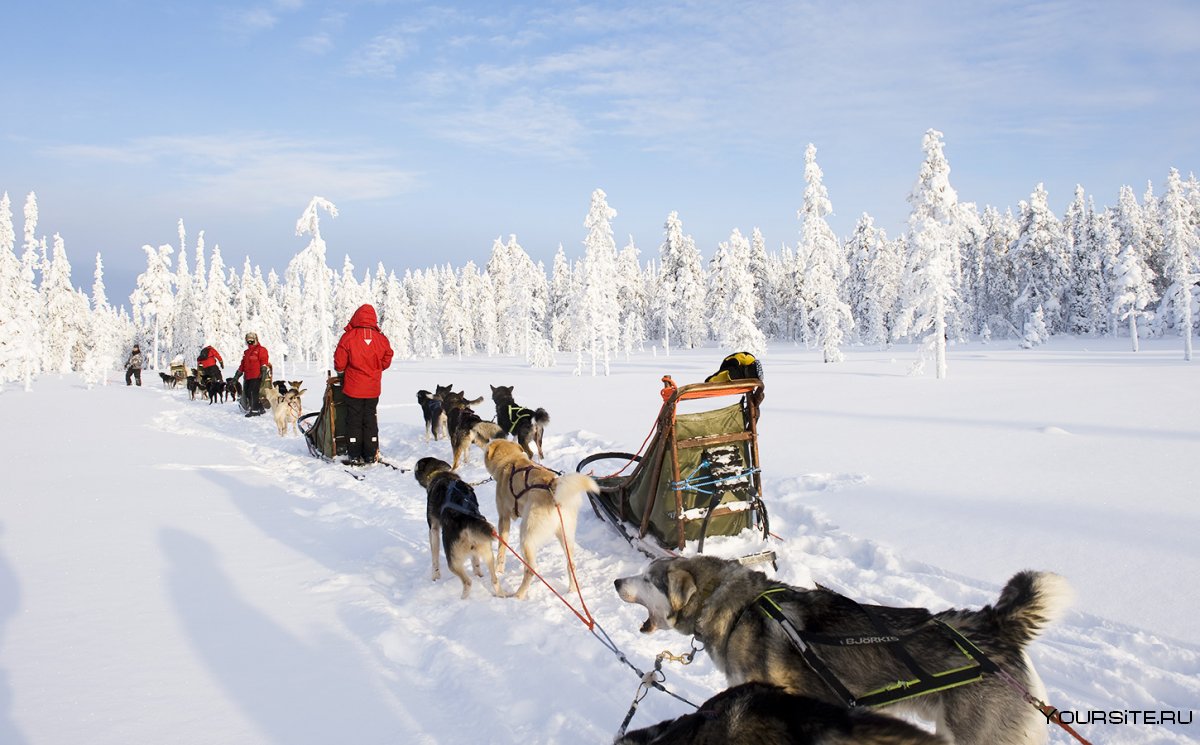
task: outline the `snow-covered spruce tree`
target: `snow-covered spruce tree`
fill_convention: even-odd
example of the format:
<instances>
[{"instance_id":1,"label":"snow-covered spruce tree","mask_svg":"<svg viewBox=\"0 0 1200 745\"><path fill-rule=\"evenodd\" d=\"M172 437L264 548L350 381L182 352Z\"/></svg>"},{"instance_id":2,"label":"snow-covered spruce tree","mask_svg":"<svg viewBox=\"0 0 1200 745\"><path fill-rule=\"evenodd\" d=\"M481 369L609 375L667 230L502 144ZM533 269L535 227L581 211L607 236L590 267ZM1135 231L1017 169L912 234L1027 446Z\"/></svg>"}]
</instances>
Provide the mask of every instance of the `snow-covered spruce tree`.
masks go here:
<instances>
[{"instance_id":1,"label":"snow-covered spruce tree","mask_svg":"<svg viewBox=\"0 0 1200 745\"><path fill-rule=\"evenodd\" d=\"M1130 243L1123 243L1120 248L1113 272L1113 316L1118 322L1127 321L1133 351L1137 352L1139 348L1137 319L1146 315L1145 307L1155 299L1151 271L1146 264L1145 258L1140 247Z\"/></svg>"},{"instance_id":2,"label":"snow-covered spruce tree","mask_svg":"<svg viewBox=\"0 0 1200 745\"><path fill-rule=\"evenodd\" d=\"M841 298L841 290L849 272L842 246L825 217L832 213L832 206L823 183L823 174L815 159L816 147L810 143L805 152L805 188L802 207L796 214L801 221L800 241L796 252L806 258L803 291L810 314L809 318L814 341L822 347L824 363L839 362L844 358L839 348L854 324L849 305Z\"/></svg>"},{"instance_id":3,"label":"snow-covered spruce tree","mask_svg":"<svg viewBox=\"0 0 1200 745\"><path fill-rule=\"evenodd\" d=\"M46 272L43 277L43 295L44 299L42 329L43 369L64 374L76 369L76 363L82 363L84 355L83 349L76 350L76 346L82 343L89 329L80 325L86 321L87 311L85 302L82 315L78 294L71 285L71 267L66 254L65 243L60 234L53 235L53 246Z\"/></svg>"},{"instance_id":4,"label":"snow-covered spruce tree","mask_svg":"<svg viewBox=\"0 0 1200 745\"><path fill-rule=\"evenodd\" d=\"M1065 250L1068 268L1068 284L1065 294L1065 316L1066 332L1077 335L1091 335L1096 333L1089 311L1093 300L1089 282L1099 279L1089 271L1096 257L1091 240L1091 223L1084 188L1077 184L1072 202L1068 206L1062 222Z\"/></svg>"},{"instance_id":5,"label":"snow-covered spruce tree","mask_svg":"<svg viewBox=\"0 0 1200 745\"><path fill-rule=\"evenodd\" d=\"M765 336L756 324L760 303L751 266L751 244L735 227L727 242L720 243L711 261L708 276L711 289L712 311L710 318L713 335L723 349L730 353L745 351L761 357L766 349Z\"/></svg>"},{"instance_id":6,"label":"snow-covered spruce tree","mask_svg":"<svg viewBox=\"0 0 1200 745\"><path fill-rule=\"evenodd\" d=\"M1145 243L1143 251L1147 264L1154 276L1153 282L1157 298L1166 298L1165 292L1169 281L1166 277L1165 266L1166 259L1165 248L1165 238L1163 234L1160 199L1155 196L1152 180L1148 180L1142 201L1141 210L1145 232ZM1156 324L1159 334L1164 330Z\"/></svg>"},{"instance_id":7,"label":"snow-covered spruce tree","mask_svg":"<svg viewBox=\"0 0 1200 745\"><path fill-rule=\"evenodd\" d=\"M147 256L147 269L136 278L135 289L129 298L139 338L150 340L150 367L157 369L162 368L160 355L162 334L161 327L164 320L169 318L172 300L170 264L173 246L163 245L158 248L144 244L143 249Z\"/></svg>"},{"instance_id":8,"label":"snow-covered spruce tree","mask_svg":"<svg viewBox=\"0 0 1200 745\"><path fill-rule=\"evenodd\" d=\"M21 266L15 255L15 236L9 195L5 191L0 198L0 391L6 382L19 379L21 368L21 358L20 333L18 329L19 292L21 283Z\"/></svg>"},{"instance_id":9,"label":"snow-covered spruce tree","mask_svg":"<svg viewBox=\"0 0 1200 745\"><path fill-rule=\"evenodd\" d=\"M754 288L759 300L755 324L763 333L765 337L771 335L772 330L768 327L767 316L769 310L769 296L772 291L771 263L766 251L764 238L759 227L753 227L750 238L750 260L749 269L754 279Z\"/></svg>"},{"instance_id":10,"label":"snow-covered spruce tree","mask_svg":"<svg viewBox=\"0 0 1200 745\"><path fill-rule=\"evenodd\" d=\"M471 352L474 345L473 326L470 320L469 302L466 296L463 278L456 275L448 265L445 270L440 273L441 277L438 281L441 291L442 304L441 309L441 334L450 351L460 360Z\"/></svg>"},{"instance_id":11,"label":"snow-covered spruce tree","mask_svg":"<svg viewBox=\"0 0 1200 745\"><path fill-rule=\"evenodd\" d=\"M474 341L474 351L481 352L490 357L500 354L500 341L498 337L498 324L493 283L486 270L480 272L473 261L469 261L462 271L463 289L466 297L470 299L467 307L469 311Z\"/></svg>"},{"instance_id":12,"label":"snow-covered spruce tree","mask_svg":"<svg viewBox=\"0 0 1200 745\"><path fill-rule=\"evenodd\" d=\"M983 265L982 247L985 235L981 217L974 202L959 203L956 219L959 237L957 253L958 259L958 273L955 281L958 288L958 296L947 322L949 339L964 341L968 335L976 332L983 326L978 311L979 292L982 285Z\"/></svg>"},{"instance_id":13,"label":"snow-covered spruce tree","mask_svg":"<svg viewBox=\"0 0 1200 745\"><path fill-rule=\"evenodd\" d=\"M497 354L516 355L518 339L507 325L511 314L510 308L515 294L516 272L511 255L511 244L515 242L515 235L511 243L503 241L499 236L494 239L489 258L484 270L491 280L497 327L489 334L495 339L498 346Z\"/></svg>"},{"instance_id":14,"label":"snow-covered spruce tree","mask_svg":"<svg viewBox=\"0 0 1200 745\"><path fill-rule=\"evenodd\" d=\"M634 349L642 349L647 336L646 331L646 320L649 304L639 258L640 253L631 235L628 244L618 253L617 266L618 300L620 304L619 333L620 340L619 345L627 362Z\"/></svg>"},{"instance_id":15,"label":"snow-covered spruce tree","mask_svg":"<svg viewBox=\"0 0 1200 745\"><path fill-rule=\"evenodd\" d=\"M334 337L334 323L331 301L333 271L326 264L326 244L320 233L320 212L325 211L332 217L338 217L336 205L321 197L314 195L296 223L296 236L311 235L309 244L289 262L289 271L294 265L296 278L300 288L298 308L285 308L285 317L288 323L288 340L296 355L296 360L332 364Z\"/></svg>"},{"instance_id":16,"label":"snow-covered spruce tree","mask_svg":"<svg viewBox=\"0 0 1200 745\"><path fill-rule=\"evenodd\" d=\"M86 315L84 322L87 326L87 333L85 337L85 355L80 371L86 386L91 388L98 384L107 384L107 373L116 368L117 362L122 359L122 336L119 332L116 315L108 302L103 275L103 263L101 254L97 252L91 301L91 312Z\"/></svg>"},{"instance_id":17,"label":"snow-covered spruce tree","mask_svg":"<svg viewBox=\"0 0 1200 745\"><path fill-rule=\"evenodd\" d=\"M1021 347L1028 349L1040 345L1048 341L1050 335L1046 326L1042 307L1039 305L1030 315L1024 326Z\"/></svg>"},{"instance_id":18,"label":"snow-covered spruce tree","mask_svg":"<svg viewBox=\"0 0 1200 745\"><path fill-rule=\"evenodd\" d=\"M620 306L617 296L617 252L610 220L618 213L608 205L604 190L596 189L592 194L590 207L583 223L589 232L584 241L584 255L580 268L581 285L576 304L576 326L580 334L577 344L577 363L576 374L581 374L585 354L590 358L592 375L596 376L601 366L605 376L609 376L611 359L620 349L620 335L619 322Z\"/></svg>"},{"instance_id":19,"label":"snow-covered spruce tree","mask_svg":"<svg viewBox=\"0 0 1200 745\"><path fill-rule=\"evenodd\" d=\"M908 198L912 209L908 222L909 229L901 288L896 331L898 335L921 339L921 349L913 372L921 371L927 357L932 355L935 361L937 378L946 378L946 317L952 310L958 293L954 283L958 270L957 196L949 181L950 168L944 156L941 131L929 129L923 139L924 160L916 183Z\"/></svg>"},{"instance_id":20,"label":"snow-covered spruce tree","mask_svg":"<svg viewBox=\"0 0 1200 745\"><path fill-rule=\"evenodd\" d=\"M240 361L240 352L245 348L243 340L245 332L253 331L257 332L261 343L270 351L277 340L269 337L266 332L260 332L256 329L241 328L237 310L234 304L235 290L231 289L229 278L219 244L214 244L208 263L208 275L203 306L203 321L206 341L221 350L235 350Z\"/></svg>"},{"instance_id":21,"label":"snow-covered spruce tree","mask_svg":"<svg viewBox=\"0 0 1200 745\"><path fill-rule=\"evenodd\" d=\"M1048 207L1048 196L1043 184L1039 183L1022 211L1017 239L1011 251L1019 292L1014 304L1017 318L1027 319L1039 305L1043 310L1046 325L1051 334L1065 332L1065 311L1061 296L1068 285L1069 275L1061 223Z\"/></svg>"},{"instance_id":22,"label":"snow-covered spruce tree","mask_svg":"<svg viewBox=\"0 0 1200 745\"><path fill-rule=\"evenodd\" d=\"M665 226L665 238L660 247L659 286L654 296L654 313L665 351L669 354L672 341L689 349L698 346L704 342L706 325L704 309L706 305L706 286L701 255L690 235L685 235L677 213L673 211L668 216Z\"/></svg>"},{"instance_id":23,"label":"snow-covered spruce tree","mask_svg":"<svg viewBox=\"0 0 1200 745\"><path fill-rule=\"evenodd\" d=\"M1177 169L1171 167L1160 206L1159 215L1163 240L1163 269L1167 283L1159 309L1159 314L1163 325L1170 324L1183 339L1184 360L1190 361L1192 357L1194 287L1200 280L1200 237L1197 233L1196 218Z\"/></svg>"},{"instance_id":24,"label":"snow-covered spruce tree","mask_svg":"<svg viewBox=\"0 0 1200 745\"><path fill-rule=\"evenodd\" d=\"M175 288L174 306L172 316L174 347L170 352L171 356L181 353L189 367L194 366L196 353L204 345L203 328L200 318L199 296L195 292L195 282L188 263L184 224L181 219L178 223L180 245L174 280ZM233 350L219 350L225 355Z\"/></svg>"},{"instance_id":25,"label":"snow-covered spruce tree","mask_svg":"<svg viewBox=\"0 0 1200 745\"><path fill-rule=\"evenodd\" d=\"M436 274L431 270L426 271L419 270L410 273L406 271L405 286L413 305L413 343L414 355L419 358L440 359L443 353L444 343L440 332L441 324L441 301Z\"/></svg>"},{"instance_id":26,"label":"snow-covered spruce tree","mask_svg":"<svg viewBox=\"0 0 1200 745\"><path fill-rule=\"evenodd\" d=\"M41 311L44 300L38 279L41 271L42 243L36 237L38 214L36 194L30 191L24 204L23 249L21 257L21 276L15 292L17 298L15 311L16 319L14 323L14 346L18 350L21 370L18 379L22 380L26 391L31 391L34 377L42 371L42 336L40 330Z\"/></svg>"},{"instance_id":27,"label":"snow-covered spruce tree","mask_svg":"<svg viewBox=\"0 0 1200 745\"><path fill-rule=\"evenodd\" d=\"M503 244L497 239L487 270L492 279L497 302L498 337L504 354L529 358L529 350L532 343L543 336L546 317L546 307L549 291L544 269L535 263L520 245L515 235L510 235L507 243Z\"/></svg>"},{"instance_id":28,"label":"snow-covered spruce tree","mask_svg":"<svg viewBox=\"0 0 1200 745\"><path fill-rule=\"evenodd\" d=\"M854 319L860 342L883 347L891 343L891 328L898 293L902 262L896 244L887 240L885 232L874 225L873 217L864 212L856 224L853 234L847 243L850 268L846 293Z\"/></svg>"},{"instance_id":29,"label":"snow-covered spruce tree","mask_svg":"<svg viewBox=\"0 0 1200 745\"><path fill-rule=\"evenodd\" d=\"M1094 326L1104 335L1116 336L1118 325L1113 317L1114 291L1113 279L1120 250L1120 243L1114 224L1116 217L1116 208L1096 209L1093 201L1089 198L1089 210L1091 214L1090 239L1095 249L1096 259L1099 263L1100 286L1095 299L1095 305L1090 311Z\"/></svg>"},{"instance_id":30,"label":"snow-covered spruce tree","mask_svg":"<svg viewBox=\"0 0 1200 745\"><path fill-rule=\"evenodd\" d=\"M1110 333L1111 284L1108 278L1116 256L1116 244L1106 216L1097 214L1093 198L1088 197L1080 228L1071 226L1069 242L1072 260L1070 300L1068 307L1075 333L1102 335Z\"/></svg>"},{"instance_id":31,"label":"snow-covered spruce tree","mask_svg":"<svg viewBox=\"0 0 1200 745\"><path fill-rule=\"evenodd\" d=\"M1015 271L1009 253L1011 246L1015 244L1017 233L1017 222L1007 210L1003 215L993 207L987 206L982 216L983 234L983 282L980 292L980 302L982 306L978 313L983 319L983 325L975 330L982 335L1009 338L1017 336L1017 326L1013 319L1013 306L1018 294Z\"/></svg>"},{"instance_id":32,"label":"snow-covered spruce tree","mask_svg":"<svg viewBox=\"0 0 1200 745\"><path fill-rule=\"evenodd\" d=\"M413 355L411 329L411 305L403 286L392 270L386 277L386 293L380 309L380 328L390 341L396 358L400 360L411 359Z\"/></svg>"},{"instance_id":33,"label":"snow-covered spruce tree","mask_svg":"<svg viewBox=\"0 0 1200 745\"><path fill-rule=\"evenodd\" d=\"M336 331L338 322L345 325L359 306L370 300L364 298L364 290L354 275L355 268L348 254L344 257L341 272L334 285L331 300L332 306L331 317Z\"/></svg>"},{"instance_id":34,"label":"snow-covered spruce tree","mask_svg":"<svg viewBox=\"0 0 1200 745\"><path fill-rule=\"evenodd\" d=\"M569 351L575 348L575 330L572 322L575 312L572 303L577 294L574 273L566 258L563 247L560 243L553 259L548 314L549 335L552 347L556 351Z\"/></svg>"}]
</instances>

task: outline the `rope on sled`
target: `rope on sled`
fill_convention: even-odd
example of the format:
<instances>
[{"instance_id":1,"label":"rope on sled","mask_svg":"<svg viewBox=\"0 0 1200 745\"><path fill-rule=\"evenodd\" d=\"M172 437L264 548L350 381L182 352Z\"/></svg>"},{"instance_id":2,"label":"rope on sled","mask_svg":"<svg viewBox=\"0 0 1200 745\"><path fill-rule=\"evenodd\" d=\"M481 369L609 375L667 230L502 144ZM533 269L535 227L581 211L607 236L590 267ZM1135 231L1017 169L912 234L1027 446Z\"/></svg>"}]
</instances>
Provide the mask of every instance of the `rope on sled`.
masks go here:
<instances>
[{"instance_id":1,"label":"rope on sled","mask_svg":"<svg viewBox=\"0 0 1200 745\"><path fill-rule=\"evenodd\" d=\"M582 612L576 608L539 573L496 531L492 535L501 543L578 618L595 638L617 657L619 661L632 669L639 677L641 681L633 702L619 730L617 737L623 736L640 702L652 687L696 709L698 705L671 691L663 685L666 679L660 668L664 659L690 664L698 650L693 639L691 651L677 656L665 650L657 656L654 668L648 672L643 672L628 659L590 612L583 597L582 589L576 577L574 562L569 549L564 540L564 550L566 554L569 573L579 595ZM561 508L556 506L560 522L561 535L565 535L565 524Z\"/></svg>"}]
</instances>

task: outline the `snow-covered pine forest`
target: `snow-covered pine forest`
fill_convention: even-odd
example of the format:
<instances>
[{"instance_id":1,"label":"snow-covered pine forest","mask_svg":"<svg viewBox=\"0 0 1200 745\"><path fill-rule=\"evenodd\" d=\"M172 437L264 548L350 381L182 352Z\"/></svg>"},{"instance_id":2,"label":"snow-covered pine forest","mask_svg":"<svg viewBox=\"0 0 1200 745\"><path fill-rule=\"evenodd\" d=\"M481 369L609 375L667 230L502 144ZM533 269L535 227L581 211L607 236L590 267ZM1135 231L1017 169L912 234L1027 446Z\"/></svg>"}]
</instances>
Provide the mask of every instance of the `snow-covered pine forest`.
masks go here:
<instances>
[{"instance_id":1,"label":"snow-covered pine forest","mask_svg":"<svg viewBox=\"0 0 1200 745\"><path fill-rule=\"evenodd\" d=\"M25 197L22 242L18 243L9 194L0 199L0 383L31 385L38 373L78 371L91 386L122 364L134 340L140 342L152 368L164 368L177 356L189 361L206 342L232 355L245 331L254 330L278 362L328 364L334 341L356 306L373 302L399 359L489 355L521 356L532 366L549 366L573 352L577 374L607 374L611 365L639 350L685 348L714 343L723 349L762 352L768 340L790 341L822 350L825 362L838 362L845 344L920 343L915 370L932 360L939 378L947 374L946 344L968 339L1008 339L1030 348L1057 334L1128 337L1134 352L1140 336L1180 336L1186 360L1200 319L1200 183L1172 168L1157 192L1151 181L1139 200L1131 186L1121 186L1113 206L1100 207L1080 186L1062 216L1053 213L1041 183L1013 209L962 202L951 185L941 132L929 130L923 138L923 161L908 200L912 210L904 233L890 237L864 212L848 237L839 239L826 220L834 210L812 144L807 149L796 236L771 251L758 228L747 236L735 227L706 260L676 213L667 214L658 247L648 255L630 236L619 249L613 224L618 215L601 189L594 191L582 223L582 255L570 258L560 243L550 268L533 260L514 236L496 239L484 265L356 268L347 254L337 269L330 266L320 221L338 216L335 204L315 196L297 220L296 233L309 241L279 274L245 259L227 264L219 245L207 246L203 231L191 239L180 219L177 245L144 246L147 264L125 306L108 298L102 256L97 254L91 291L73 287L64 237L40 235L36 194Z\"/></svg>"}]
</instances>

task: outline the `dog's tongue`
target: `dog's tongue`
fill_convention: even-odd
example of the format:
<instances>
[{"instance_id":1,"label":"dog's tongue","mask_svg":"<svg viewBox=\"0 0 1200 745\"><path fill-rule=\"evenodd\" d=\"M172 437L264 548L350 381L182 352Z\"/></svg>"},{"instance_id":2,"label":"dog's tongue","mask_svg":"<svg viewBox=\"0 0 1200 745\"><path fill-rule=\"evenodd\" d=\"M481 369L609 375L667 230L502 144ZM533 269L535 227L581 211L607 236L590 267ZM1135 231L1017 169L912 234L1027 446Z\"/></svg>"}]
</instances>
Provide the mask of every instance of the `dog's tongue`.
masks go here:
<instances>
[{"instance_id":1,"label":"dog's tongue","mask_svg":"<svg viewBox=\"0 0 1200 745\"><path fill-rule=\"evenodd\" d=\"M653 614L646 619L646 620L641 627L640 631L647 634L655 631L657 627L654 621Z\"/></svg>"}]
</instances>

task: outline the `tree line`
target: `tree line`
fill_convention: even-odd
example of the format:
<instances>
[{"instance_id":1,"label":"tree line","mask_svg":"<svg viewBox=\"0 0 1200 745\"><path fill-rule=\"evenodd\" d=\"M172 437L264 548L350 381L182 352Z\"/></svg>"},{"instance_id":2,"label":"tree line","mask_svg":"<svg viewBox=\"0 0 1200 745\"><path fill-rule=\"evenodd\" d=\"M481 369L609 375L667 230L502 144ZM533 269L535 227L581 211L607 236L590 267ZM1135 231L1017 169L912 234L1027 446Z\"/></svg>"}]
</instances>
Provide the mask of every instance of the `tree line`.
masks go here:
<instances>
[{"instance_id":1,"label":"tree line","mask_svg":"<svg viewBox=\"0 0 1200 745\"><path fill-rule=\"evenodd\" d=\"M607 374L613 362L652 345L668 352L714 342L723 348L763 354L768 340L801 343L820 350L826 363L840 361L844 346L919 342L918 368L931 360L939 377L946 375L946 344L966 339L1014 339L1031 348L1058 334L1128 337L1135 352L1140 336L1180 335L1187 360L1197 328L1200 273L1200 184L1171 168L1159 195L1150 184L1139 202L1131 186L1121 186L1114 206L1098 207L1080 186L1062 217L1053 213L1041 184L1013 210L960 202L950 182L941 133L930 129L923 138L924 158L908 200L911 210L905 232L891 238L864 212L848 237L840 239L826 221L833 208L812 144L807 147L797 241L769 251L757 227L747 236L735 227L706 261L675 211L667 216L657 255L646 261L632 237L618 250L612 226L616 214L603 190L594 190L584 221L583 255L569 260L560 243L549 270L524 250L515 235L495 240L486 263L393 270L380 264L359 274L348 255L337 272L328 265L320 216L338 216L335 204L315 196L297 220L296 233L310 240L279 275L244 260L240 269L226 264L218 245L207 248L202 230L191 246L182 220L178 223L179 245L145 246L147 265L125 307L107 299L100 253L90 294L73 287L63 238L37 237L37 195L25 199L23 242L17 245L9 196L0 200L0 382L31 382L41 372L80 372L91 385L118 366L134 341L140 342L154 368L178 359L191 363L204 344L237 351L243 332L253 329L278 360L328 365L341 326L361 303L373 303L400 359L487 354L523 357L532 366L552 366L563 352L573 354L577 373Z\"/></svg>"}]
</instances>

